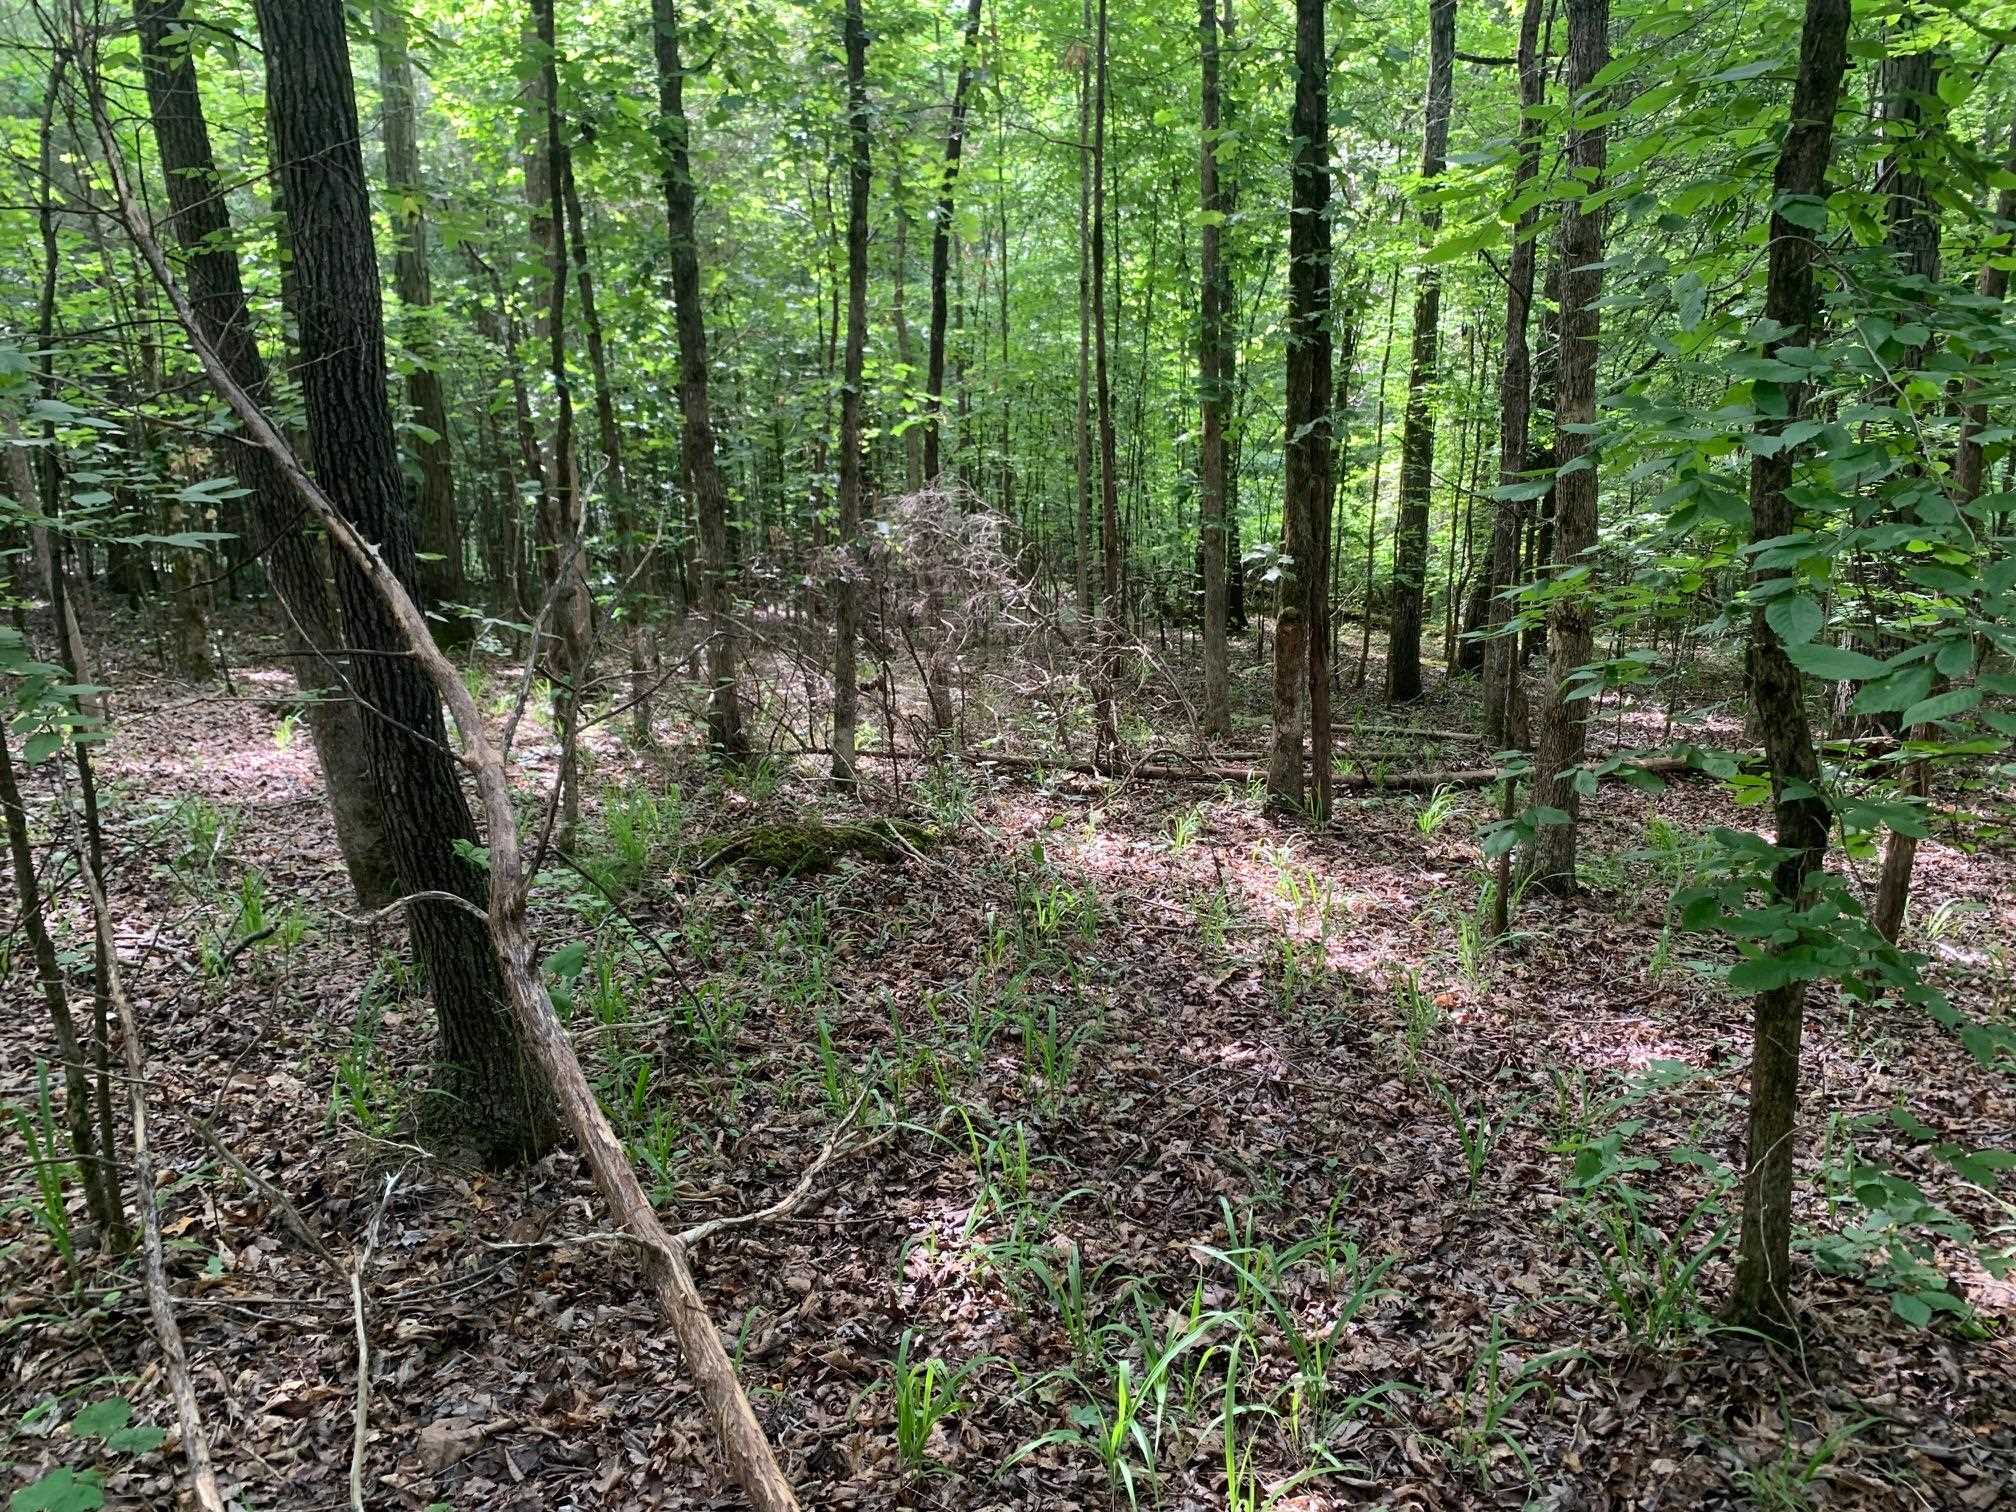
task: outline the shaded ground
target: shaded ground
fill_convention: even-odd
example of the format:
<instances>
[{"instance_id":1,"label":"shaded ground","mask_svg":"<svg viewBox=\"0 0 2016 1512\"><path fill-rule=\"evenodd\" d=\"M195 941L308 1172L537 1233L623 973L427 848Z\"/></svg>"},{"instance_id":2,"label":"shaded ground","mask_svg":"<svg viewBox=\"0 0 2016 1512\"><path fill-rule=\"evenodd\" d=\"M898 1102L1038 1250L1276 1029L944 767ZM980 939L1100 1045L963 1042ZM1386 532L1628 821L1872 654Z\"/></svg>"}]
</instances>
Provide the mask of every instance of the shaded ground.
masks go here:
<instances>
[{"instance_id":1,"label":"shaded ground","mask_svg":"<svg viewBox=\"0 0 2016 1512\"><path fill-rule=\"evenodd\" d=\"M1352 799L1325 835L1268 824L1245 789L906 773L905 802L939 837L898 860L812 877L700 873L697 840L757 820L843 810L788 758L736 789L598 737L588 866L623 906L563 872L541 882L537 915L591 1073L666 1211L683 1222L762 1205L788 1188L841 1112L866 1093L869 1147L842 1158L800 1217L715 1242L699 1277L808 1507L1235 1507L1227 1475L1287 1507L1991 1507L2016 1497L2016 1294L1943 1245L1982 1327L1915 1329L1863 1278L1808 1273L1803 1348L1779 1354L1710 1327L1726 1280L1721 1164L1738 1158L1748 1011L1716 982L1712 946L1666 927L1664 900L1703 826L1757 821L1697 783L1652 798L1606 786L1587 826L1590 893L1522 900L1509 943L1480 944L1477 831L1489 794ZM431 1024L396 928L352 929L305 742L276 740L277 710L121 677L120 738L107 753L122 952L148 1034L175 1279L218 1459L248 1507L345 1506L356 1366L348 1291L199 1142L202 1116L346 1257L396 1176L372 1267L371 1505L474 1508L734 1506L679 1365L571 1153L498 1177L412 1147ZM1811 1238L1853 1225L1852 1153L1911 1179L1985 1237L2012 1212L1919 1150L1887 1116L1899 1102L1968 1150L2011 1144L2011 1088L1913 1010L1848 1006L1829 993L1811 1011L1801 1217ZM175 1448L111 1455L62 1427L85 1402L118 1394L167 1423L142 1297L130 1273L94 1270L80 1299L25 1213L5 1217L7 1453L19 1485L55 1464L104 1468L114 1505L171 1506ZM1916 937L1963 1008L2007 1020L2016 914L2006 837L1972 824L1922 848ZM18 958L0 1039L0 1087L19 1097L46 1035ZM955 1412L905 1440L892 1368L905 1340ZM1362 758L1404 767L1465 764L1477 749L1370 737ZM225 965L251 895L287 927ZM1423 727L1470 724L1460 687L1404 718ZM1578 1187L1583 1162L1644 1157L1647 1166ZM1713 690L1692 689L1694 728L1727 726ZM551 774L551 747L523 753L526 782ZM634 931L656 935L684 981Z\"/></svg>"}]
</instances>

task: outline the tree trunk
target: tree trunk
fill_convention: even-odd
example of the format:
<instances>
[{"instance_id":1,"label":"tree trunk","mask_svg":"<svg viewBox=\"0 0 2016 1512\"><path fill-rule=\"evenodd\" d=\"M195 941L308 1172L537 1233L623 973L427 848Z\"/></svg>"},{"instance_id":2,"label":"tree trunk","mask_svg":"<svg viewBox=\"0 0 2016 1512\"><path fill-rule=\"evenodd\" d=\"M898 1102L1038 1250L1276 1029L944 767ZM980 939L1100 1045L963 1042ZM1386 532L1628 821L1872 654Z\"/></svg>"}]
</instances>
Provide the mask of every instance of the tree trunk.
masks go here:
<instances>
[{"instance_id":1,"label":"tree trunk","mask_svg":"<svg viewBox=\"0 0 2016 1512\"><path fill-rule=\"evenodd\" d=\"M541 537L543 577L550 605L553 650L548 659L553 673L556 736L560 740L558 837L563 850L573 848L579 824L579 781L577 741L582 701L592 672L591 603L583 557L585 526L578 485L571 384L567 371L565 306L567 281L564 192L567 164L560 122L554 0L532 0L532 14L539 56L540 141L528 156L527 191L544 193L543 204L535 205L534 234L547 261L548 301L544 323L556 415L549 479L542 501ZM544 168L539 175L528 171L536 159Z\"/></svg>"},{"instance_id":2,"label":"tree trunk","mask_svg":"<svg viewBox=\"0 0 2016 1512\"><path fill-rule=\"evenodd\" d=\"M1938 105L1938 59L1933 52L1925 51L1886 57L1881 68L1885 120L1901 126L1884 171L1889 183L1888 242L1902 275L1923 281L1929 290L1939 277L1940 215L1938 202L1929 194L1922 164L1929 140L1937 141L1943 123L1926 120L1927 103ZM1897 942L1907 913L1917 845L1917 837L1892 828L1887 836L1870 915L1872 926L1890 943ZM1926 353L1922 346L1908 352L1898 366L1898 392L1892 401L1909 410L1914 402L1902 390L1910 375L1923 369ZM1929 795L1929 769L1925 760L1912 761L1903 780L1908 793L1922 801ZM1923 727L1907 733L1921 739L1933 732ZM1954 501L1964 506L1973 496L1963 495ZM1935 692L1945 685L1943 677L1934 681Z\"/></svg>"},{"instance_id":3,"label":"tree trunk","mask_svg":"<svg viewBox=\"0 0 2016 1512\"><path fill-rule=\"evenodd\" d=\"M717 759L736 765L748 759L750 748L737 688L737 637L732 610L726 494L719 468L708 398L708 357L696 238L696 196L689 155L690 134L683 101L684 66L682 62L678 0L653 0L654 35L672 288L679 348L679 400L682 412L682 459L688 474L701 542L695 601L708 629L709 745Z\"/></svg>"},{"instance_id":4,"label":"tree trunk","mask_svg":"<svg viewBox=\"0 0 2016 1512\"><path fill-rule=\"evenodd\" d=\"M1484 646L1483 695L1486 741L1493 749L1524 745L1529 737L1527 707L1519 668L1517 637L1504 631L1512 610L1504 596L1517 581L1524 505L1517 500L1501 500L1495 505L1485 586L1485 621L1491 633ZM1517 216L1506 275L1505 337L1499 389L1501 421L1499 482L1507 488L1523 483L1528 461L1532 386L1529 329L1535 278L1535 233L1537 206ZM1517 201L1537 176L1542 128L1536 113L1545 102L1545 60L1540 50L1541 0L1524 0L1518 43L1521 115L1511 200Z\"/></svg>"},{"instance_id":5,"label":"tree trunk","mask_svg":"<svg viewBox=\"0 0 2016 1512\"><path fill-rule=\"evenodd\" d=\"M1077 614L1081 623L1089 626L1095 603L1092 569L1093 562L1091 416L1091 211L1093 171L1091 153L1092 120L1091 53L1092 14L1091 0L1081 0L1082 43L1078 76L1078 167L1079 223L1077 285L1079 333L1077 353L1077 398L1075 422L1076 501L1075 521Z\"/></svg>"},{"instance_id":6,"label":"tree trunk","mask_svg":"<svg viewBox=\"0 0 2016 1512\"><path fill-rule=\"evenodd\" d=\"M1407 396L1403 425L1392 609L1390 619L1386 694L1390 703L1412 702L1422 695L1421 649L1434 443L1431 391L1438 377L1441 275L1439 265L1423 265L1417 284ZM1431 189L1446 167L1453 89L1456 0L1430 0L1429 56L1420 177ZM1440 206L1431 200L1421 210L1422 246L1431 247L1443 221Z\"/></svg>"},{"instance_id":7,"label":"tree trunk","mask_svg":"<svg viewBox=\"0 0 2016 1512\"><path fill-rule=\"evenodd\" d=\"M622 622L629 660L632 736L641 745L654 741L654 708L647 595L640 588L640 537L631 497L602 324L597 307L585 213L576 184L571 150L562 149L560 177L564 194L568 236L582 314L582 325L593 385L599 447L605 461L603 488L617 539L619 582L612 611Z\"/></svg>"},{"instance_id":8,"label":"tree trunk","mask_svg":"<svg viewBox=\"0 0 2016 1512\"><path fill-rule=\"evenodd\" d=\"M1093 119L1091 278L1095 368L1094 379L1099 435L1102 647L1096 680L1098 761L1117 758L1118 738L1115 690L1123 629L1124 605L1121 594L1121 545L1118 513L1117 458L1108 352L1107 304L1104 277L1106 263L1105 216L1105 120L1108 97L1108 0L1099 0L1096 44Z\"/></svg>"},{"instance_id":9,"label":"tree trunk","mask_svg":"<svg viewBox=\"0 0 2016 1512\"><path fill-rule=\"evenodd\" d=\"M1749 1109L1737 1273L1729 1314L1736 1324L1776 1332L1793 1326L1790 1265L1796 1115L1805 994L1804 981L1790 981L1762 992L1755 999ZM1802 678L1764 614L1765 595L1755 593L1750 630L1749 673L1751 700L1774 784L1778 846L1788 853L1772 872L1773 901L1792 910L1803 906L1811 880L1824 863L1831 823L1828 801L1817 791L1821 774L1804 706ZM1774 179L1774 202L1824 194L1850 23L1850 0L1806 0L1797 80ZM1771 217L1764 315L1778 334L1762 348L1767 356L1785 343L1808 344L1815 340L1814 234L1780 212ZM1788 495L1796 447L1752 459L1750 479L1751 540L1759 543L1787 534L1796 526L1796 509ZM1785 426L1799 419L1805 396L1803 383L1784 386ZM1771 569L1753 579L1756 587L1783 574Z\"/></svg>"},{"instance_id":10,"label":"tree trunk","mask_svg":"<svg viewBox=\"0 0 2016 1512\"><path fill-rule=\"evenodd\" d=\"M310 701L306 720L324 777L335 837L359 903L379 907L399 894L381 798L367 761L361 711L351 691L346 663L330 652L341 643L321 554L302 529L299 508L269 455L259 448L226 441L226 464L248 491L268 577L290 624L287 640L296 681ZM151 111L175 239L185 251L184 275L199 321L233 378L260 404L268 400L269 381L244 291L225 196L214 191L217 175L191 51L179 40L181 0L137 0L135 11Z\"/></svg>"},{"instance_id":11,"label":"tree trunk","mask_svg":"<svg viewBox=\"0 0 2016 1512\"><path fill-rule=\"evenodd\" d=\"M415 581L414 551L388 397L380 295L342 0L257 0L267 66L267 104L295 246L305 403L315 442L317 479L404 586ZM408 893L443 891L477 903L483 896L483 881L466 852L479 841L448 746L439 697L413 659L386 603L354 561L338 564L337 587L349 641L360 652L351 679L364 702L363 743L384 804L386 831L401 888ZM431 989L440 1030L443 1065L432 1116L496 1163L535 1155L551 1144L551 1110L509 1015L499 965L481 919L454 905L429 900L408 909L415 953Z\"/></svg>"},{"instance_id":12,"label":"tree trunk","mask_svg":"<svg viewBox=\"0 0 2016 1512\"><path fill-rule=\"evenodd\" d=\"M1578 570L1586 574L1570 592L1555 600L1549 612L1549 679L1537 734L1533 803L1565 813L1568 821L1538 828L1527 862L1527 875L1541 886L1570 892L1575 886L1580 797L1572 772L1583 760L1589 714L1594 702L1576 675L1593 657L1594 561L1590 558L1598 538L1598 463L1587 428L1595 423L1603 243L1602 210L1585 211L1580 197L1564 207L1558 240L1561 267L1560 348L1555 415L1560 472L1556 484L1555 565L1563 576ZM1600 190L1606 165L1607 131L1601 124L1584 124L1592 114L1600 121L1604 103L1592 93L1594 79L1608 61L1608 0L1568 0L1570 109L1568 168L1591 196Z\"/></svg>"},{"instance_id":13,"label":"tree trunk","mask_svg":"<svg viewBox=\"0 0 2016 1512\"><path fill-rule=\"evenodd\" d=\"M1366 543L1361 610L1361 633L1353 686L1362 689L1367 679L1374 610L1374 589L1381 483L1383 465L1388 384L1396 319L1399 280L1396 271L1389 283L1389 297L1375 405L1374 430L1374 461L1367 499Z\"/></svg>"},{"instance_id":14,"label":"tree trunk","mask_svg":"<svg viewBox=\"0 0 2016 1512\"><path fill-rule=\"evenodd\" d=\"M383 113L384 163L388 212L394 235L394 286L400 306L408 316L400 335L414 362L407 380L407 400L419 432L413 442L421 473L415 515L421 589L428 607L438 609L465 599L464 545L459 528L438 345L433 338L425 190L418 151L414 84L404 6L379 0L373 15ZM468 625L460 618L436 624L438 633L457 641L468 638Z\"/></svg>"},{"instance_id":15,"label":"tree trunk","mask_svg":"<svg viewBox=\"0 0 2016 1512\"><path fill-rule=\"evenodd\" d=\"M1203 682L1202 734L1221 737L1230 731L1227 629L1227 566L1224 415L1226 326L1229 291L1220 252L1221 227L1229 217L1229 201L1220 188L1217 146L1220 113L1218 0L1199 0L1202 90L1200 176L1200 368L1199 549L1202 562Z\"/></svg>"},{"instance_id":16,"label":"tree trunk","mask_svg":"<svg viewBox=\"0 0 2016 1512\"><path fill-rule=\"evenodd\" d=\"M982 16L983 0L969 0L953 97L934 217L930 278L931 306L928 340L923 453L924 482L935 486L940 477L942 444L941 429L949 310L948 283L956 188L977 39Z\"/></svg>"},{"instance_id":17,"label":"tree trunk","mask_svg":"<svg viewBox=\"0 0 2016 1512\"><path fill-rule=\"evenodd\" d=\"M1304 810L1302 696L1312 660L1321 664L1317 646L1325 556L1319 512L1327 511L1331 460L1332 341L1330 327L1329 135L1324 0L1297 0L1291 147L1284 485L1273 691L1273 731L1267 783L1270 807L1293 813Z\"/></svg>"},{"instance_id":18,"label":"tree trunk","mask_svg":"<svg viewBox=\"0 0 2016 1512\"><path fill-rule=\"evenodd\" d=\"M847 253L847 307L840 410L837 556L840 566L835 589L835 626L832 776L837 783L854 784L858 697L856 658L862 561L862 396L868 275L868 216L871 185L869 109L865 81L865 64L868 41L861 0L846 0L844 23L849 134Z\"/></svg>"},{"instance_id":19,"label":"tree trunk","mask_svg":"<svg viewBox=\"0 0 2016 1512\"><path fill-rule=\"evenodd\" d=\"M52 1025L63 1084L63 1115L90 1214L109 1249L120 1250L130 1243L115 1146L94 1138L92 1118L93 1098L84 1045L77 1029L56 948L50 934L34 862L27 819L4 727L0 727L0 796L21 923Z\"/></svg>"}]
</instances>

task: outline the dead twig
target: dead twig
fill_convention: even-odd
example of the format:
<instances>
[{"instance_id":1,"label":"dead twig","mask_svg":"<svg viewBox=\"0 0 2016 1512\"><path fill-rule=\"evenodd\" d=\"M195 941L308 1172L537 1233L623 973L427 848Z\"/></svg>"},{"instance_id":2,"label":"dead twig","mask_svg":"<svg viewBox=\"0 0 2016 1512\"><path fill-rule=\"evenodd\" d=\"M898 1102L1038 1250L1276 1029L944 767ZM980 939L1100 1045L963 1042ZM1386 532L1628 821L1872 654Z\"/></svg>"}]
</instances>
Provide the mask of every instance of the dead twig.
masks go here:
<instances>
[{"instance_id":1,"label":"dead twig","mask_svg":"<svg viewBox=\"0 0 2016 1512\"><path fill-rule=\"evenodd\" d=\"M198 1133L220 1159L238 1174L247 1185L274 1205L285 1224L310 1251L338 1275L343 1274L343 1267L323 1242L311 1229L285 1192L269 1179L257 1173L225 1145L207 1120L199 1118L194 1121Z\"/></svg>"},{"instance_id":2,"label":"dead twig","mask_svg":"<svg viewBox=\"0 0 2016 1512\"><path fill-rule=\"evenodd\" d=\"M404 1171L386 1177L380 1200L368 1226L364 1246L354 1260L349 1274L358 1363L358 1375L353 1416L353 1437L350 1467L350 1493L353 1512L365 1512L363 1476L371 1394L370 1387L369 1350L363 1279L376 1248L381 1223Z\"/></svg>"}]
</instances>

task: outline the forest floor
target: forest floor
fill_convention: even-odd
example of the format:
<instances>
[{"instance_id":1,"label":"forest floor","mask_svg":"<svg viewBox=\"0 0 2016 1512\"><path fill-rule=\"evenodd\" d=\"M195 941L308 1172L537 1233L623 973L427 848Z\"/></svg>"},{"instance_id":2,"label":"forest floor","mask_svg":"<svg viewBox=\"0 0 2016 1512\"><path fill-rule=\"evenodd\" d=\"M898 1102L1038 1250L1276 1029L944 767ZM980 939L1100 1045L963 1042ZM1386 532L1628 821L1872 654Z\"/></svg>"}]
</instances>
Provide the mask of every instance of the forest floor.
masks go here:
<instances>
[{"instance_id":1,"label":"forest floor","mask_svg":"<svg viewBox=\"0 0 2016 1512\"><path fill-rule=\"evenodd\" d=\"M1709 824L1757 825L1705 782L1650 795L1607 784L1589 807L1582 895L1521 898L1510 940L1482 942L1478 831L1494 793L1346 795L1326 832L1268 822L1247 785L1119 782L964 767L903 788L901 806L936 835L898 860L799 876L703 872L695 842L754 822L895 808L833 799L810 758L780 757L732 787L683 756L629 750L598 729L581 862L622 904L558 868L540 882L534 916L591 1074L667 1215L683 1223L761 1206L784 1192L864 1093L861 1127L797 1216L711 1242L697 1274L807 1508L1768 1507L1987 1508L2016 1502L2016 1291L1937 1242L1979 1325L1914 1327L1867 1278L1820 1271L1809 1248L1854 1235L1858 1161L1909 1180L1984 1238L2013 1222L2009 1204L1960 1180L1889 1116L1900 1104L1966 1149L2012 1144L2013 1089L1916 1010L1817 993L1810 1012L1799 1157L1804 1337L1789 1351L1723 1330L1749 1010L1717 980L1724 948L1669 927L1665 899ZM267 705L122 669L116 739L102 752L122 956L147 1038L171 1272L218 1463L246 1508L346 1506L357 1356L348 1276L318 1260L200 1141L196 1120L283 1191L346 1265L384 1205L365 1281L372 1357L366 1482L372 1507L671 1508L737 1506L678 1358L572 1151L500 1176L413 1145L432 1027L396 925L354 929L309 750ZM16 1487L59 1465L101 1469L111 1506L173 1506L176 1445L119 1454L68 1425L86 1403L115 1396L168 1425L153 1336L132 1267L88 1264L81 1295L24 1208L0 1215L5 1454ZM2006 795L1975 792L1920 855L1914 939L1959 1005L2008 1020L2016 920ZM0 1094L29 1094L47 1030L19 954L0 1026ZM1368 735L1393 770L1475 764L1481 748ZM1474 690L1456 682L1399 722L1474 727ZM1683 725L1712 740L1731 691L1706 682L1683 698ZM284 693L247 634L235 691ZM551 775L557 751L543 733L519 752L528 794ZM1257 749L1266 688L1242 654L1238 670ZM17 1140L0 1160L7 1199L28 1193ZM691 725L665 719L666 750L694 751ZM227 960L259 918L281 928ZM1395 717L1347 694L1368 725Z\"/></svg>"}]
</instances>

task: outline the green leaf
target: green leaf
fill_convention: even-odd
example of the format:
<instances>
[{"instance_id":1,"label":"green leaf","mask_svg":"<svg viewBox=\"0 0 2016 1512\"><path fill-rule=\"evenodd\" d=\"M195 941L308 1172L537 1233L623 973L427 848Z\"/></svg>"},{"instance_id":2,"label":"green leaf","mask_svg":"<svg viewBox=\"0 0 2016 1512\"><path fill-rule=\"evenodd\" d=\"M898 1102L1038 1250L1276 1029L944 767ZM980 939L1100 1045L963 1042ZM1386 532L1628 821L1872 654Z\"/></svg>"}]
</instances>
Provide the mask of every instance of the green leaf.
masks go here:
<instances>
[{"instance_id":1,"label":"green leaf","mask_svg":"<svg viewBox=\"0 0 2016 1512\"><path fill-rule=\"evenodd\" d=\"M1891 1301L1892 1311L1901 1319L1918 1327L1924 1327L1930 1324L1933 1310L1916 1295L1899 1292L1892 1295Z\"/></svg>"},{"instance_id":2,"label":"green leaf","mask_svg":"<svg viewBox=\"0 0 2016 1512\"><path fill-rule=\"evenodd\" d=\"M1886 669L1883 663L1863 653L1846 648L1822 644L1787 645L1786 654L1798 668L1809 675L1828 681L1865 680L1884 675Z\"/></svg>"},{"instance_id":3,"label":"green leaf","mask_svg":"<svg viewBox=\"0 0 2016 1512\"><path fill-rule=\"evenodd\" d=\"M148 1453L159 1447L165 1440L167 1435L164 1429L149 1424L139 1424L119 1430L106 1436L107 1447L116 1452L136 1454Z\"/></svg>"},{"instance_id":4,"label":"green leaf","mask_svg":"<svg viewBox=\"0 0 2016 1512\"><path fill-rule=\"evenodd\" d=\"M113 1398L90 1404L78 1413L70 1425L72 1434L103 1438L126 1427L132 1419L132 1407L125 1399Z\"/></svg>"},{"instance_id":5,"label":"green leaf","mask_svg":"<svg viewBox=\"0 0 2016 1512\"><path fill-rule=\"evenodd\" d=\"M1901 722L1907 728L1917 725L1947 720L1973 709L1980 700L1980 691L1975 688L1963 688L1926 698L1905 710Z\"/></svg>"},{"instance_id":6,"label":"green leaf","mask_svg":"<svg viewBox=\"0 0 2016 1512\"><path fill-rule=\"evenodd\" d=\"M12 1512L93 1512L105 1506L103 1491L95 1475L89 1472L81 1474L66 1467L55 1470L12 1494L9 1505Z\"/></svg>"},{"instance_id":7,"label":"green leaf","mask_svg":"<svg viewBox=\"0 0 2016 1512\"><path fill-rule=\"evenodd\" d=\"M1803 593L1775 598L1765 609L1766 621L1788 647L1811 641L1824 624L1824 613L1817 601Z\"/></svg>"}]
</instances>

